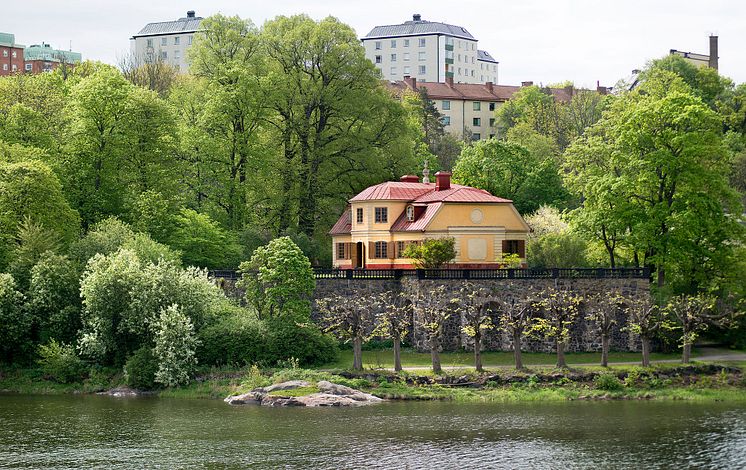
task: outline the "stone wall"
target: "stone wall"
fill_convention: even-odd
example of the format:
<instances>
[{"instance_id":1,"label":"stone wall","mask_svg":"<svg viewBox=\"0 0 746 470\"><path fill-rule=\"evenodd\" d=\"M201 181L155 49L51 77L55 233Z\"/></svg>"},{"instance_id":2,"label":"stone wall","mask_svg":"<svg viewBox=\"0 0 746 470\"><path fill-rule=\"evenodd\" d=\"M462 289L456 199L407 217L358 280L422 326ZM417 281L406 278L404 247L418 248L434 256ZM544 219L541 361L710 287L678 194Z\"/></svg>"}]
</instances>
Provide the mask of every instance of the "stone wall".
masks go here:
<instances>
[{"instance_id":1,"label":"stone wall","mask_svg":"<svg viewBox=\"0 0 746 470\"><path fill-rule=\"evenodd\" d=\"M598 293L603 294L618 290L628 298L638 298L649 295L649 282L644 279L500 279L471 281L488 287L506 296L523 297L528 286L539 290L550 287L565 288L584 296ZM457 298L464 280L419 280L414 277L405 277L399 280L355 279L317 279L314 297L321 298L334 294L345 296L364 296L384 292L412 294L419 291L432 292L436 286L445 285L448 298ZM582 310L573 328L568 346L568 351L601 351L600 339L594 332L591 324L584 319ZM442 344L444 350L449 351L472 348L471 339L461 331L461 318L457 313L450 317L445 326ZM621 318L612 335L611 349L619 351L639 351L639 341L630 333L622 331L627 324ZM499 318L493 318L493 323L496 327L488 331L483 340L485 350L512 350L512 339L499 329ZM553 344L549 341L524 338L523 351L546 352L553 351ZM424 330L414 326L407 340L412 346L421 351L428 351ZM319 315L315 310L313 316ZM411 323L416 326L416 320Z\"/></svg>"}]
</instances>

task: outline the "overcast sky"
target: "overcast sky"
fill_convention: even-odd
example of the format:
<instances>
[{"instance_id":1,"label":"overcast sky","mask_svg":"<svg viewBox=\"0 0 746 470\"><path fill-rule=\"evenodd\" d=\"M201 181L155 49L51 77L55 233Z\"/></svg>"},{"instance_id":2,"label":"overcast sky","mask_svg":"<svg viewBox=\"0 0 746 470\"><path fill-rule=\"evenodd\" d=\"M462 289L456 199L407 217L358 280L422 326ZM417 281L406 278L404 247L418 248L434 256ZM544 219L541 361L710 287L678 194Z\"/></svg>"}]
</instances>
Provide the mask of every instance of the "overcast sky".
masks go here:
<instances>
[{"instance_id":1,"label":"overcast sky","mask_svg":"<svg viewBox=\"0 0 746 470\"><path fill-rule=\"evenodd\" d=\"M375 25L396 24L411 19L412 13L420 13L425 20L446 22L464 27L479 40L479 48L487 50L500 62L498 82L502 84L518 84L526 79L543 84L571 80L579 86L611 85L651 59L665 55L671 49L708 54L708 37L712 32L720 37L720 72L738 83L746 82L746 2L739 0L645 0L608 1L598 0L528 0L452 1L438 0L411 2L392 0L375 0L363 2L348 0L301 1L283 0L246 1L146 0L111 1L103 0L3 0L0 10L0 31L14 33L18 42L26 45L47 42L58 48L69 48L82 53L84 58L113 63L129 50L129 38L149 22L166 21L185 16L186 11L192 9L200 16L206 17L217 12L249 18L258 25L275 16L305 13L316 19L331 15L352 26L361 38Z\"/></svg>"}]
</instances>

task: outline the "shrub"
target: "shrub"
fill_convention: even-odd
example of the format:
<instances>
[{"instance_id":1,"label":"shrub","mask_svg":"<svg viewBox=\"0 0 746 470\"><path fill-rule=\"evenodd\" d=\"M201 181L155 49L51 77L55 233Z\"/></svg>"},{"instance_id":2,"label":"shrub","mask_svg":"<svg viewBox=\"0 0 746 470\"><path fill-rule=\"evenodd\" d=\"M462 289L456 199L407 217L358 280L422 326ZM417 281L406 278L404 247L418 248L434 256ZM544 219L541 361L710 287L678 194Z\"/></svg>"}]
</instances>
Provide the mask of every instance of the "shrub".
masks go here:
<instances>
[{"instance_id":1,"label":"shrub","mask_svg":"<svg viewBox=\"0 0 746 470\"><path fill-rule=\"evenodd\" d=\"M144 346L139 349L129 357L124 367L125 377L125 381L127 385L133 388L141 390L150 390L155 388L155 375L158 369L158 365L150 347Z\"/></svg>"},{"instance_id":2,"label":"shrub","mask_svg":"<svg viewBox=\"0 0 746 470\"><path fill-rule=\"evenodd\" d=\"M242 277L237 286L245 289L246 301L256 309L260 318L265 319L279 316L292 318L298 321L309 321L311 309L311 300L315 283L313 272L310 262L297 245L288 237L280 237L263 246L256 249L250 261L244 262L240 266Z\"/></svg>"},{"instance_id":3,"label":"shrub","mask_svg":"<svg viewBox=\"0 0 746 470\"><path fill-rule=\"evenodd\" d=\"M15 280L10 274L0 273L0 361L15 362L26 356L31 349L30 334L32 319L23 306L24 296L17 288Z\"/></svg>"},{"instance_id":4,"label":"shrub","mask_svg":"<svg viewBox=\"0 0 746 470\"><path fill-rule=\"evenodd\" d=\"M197 362L195 353L198 341L195 337L193 324L178 305L174 304L162 310L159 319L155 326L155 343L154 354L158 362L158 369L155 375L155 381L168 387L178 386L188 382Z\"/></svg>"},{"instance_id":5,"label":"shrub","mask_svg":"<svg viewBox=\"0 0 746 470\"><path fill-rule=\"evenodd\" d=\"M73 257L84 264L96 254L108 255L117 251L128 241L134 237L134 233L129 225L114 217L112 217L101 221L92 226L83 238L73 245L70 250Z\"/></svg>"},{"instance_id":6,"label":"shrub","mask_svg":"<svg viewBox=\"0 0 746 470\"><path fill-rule=\"evenodd\" d=\"M238 307L229 307L227 311L222 313L218 321L202 329L199 333L200 344L197 355L201 363L207 365L221 365L228 364L245 365L257 363L267 363L267 335L263 324L249 310Z\"/></svg>"},{"instance_id":7,"label":"shrub","mask_svg":"<svg viewBox=\"0 0 746 470\"><path fill-rule=\"evenodd\" d=\"M431 269L440 268L444 264L451 262L456 257L455 244L455 239L451 237L446 238L432 239L426 239L420 244L409 244L402 253L402 257L412 259L417 268Z\"/></svg>"},{"instance_id":8,"label":"shrub","mask_svg":"<svg viewBox=\"0 0 746 470\"><path fill-rule=\"evenodd\" d=\"M41 368L44 375L59 383L66 383L77 382L83 377L86 367L85 363L76 355L73 345L67 345L52 340L46 345L39 346L38 353L40 357L38 363Z\"/></svg>"},{"instance_id":9,"label":"shrub","mask_svg":"<svg viewBox=\"0 0 746 470\"><path fill-rule=\"evenodd\" d=\"M594 379L594 384L597 389L609 391L613 391L620 390L623 386L622 382L613 374L599 374Z\"/></svg>"},{"instance_id":10,"label":"shrub","mask_svg":"<svg viewBox=\"0 0 746 470\"><path fill-rule=\"evenodd\" d=\"M584 267L589 265L586 254L588 247L587 242L574 233L569 232L549 233L532 240L528 243L527 252L527 257L532 267L540 268L555 267L563 268L576 267Z\"/></svg>"},{"instance_id":11,"label":"shrub","mask_svg":"<svg viewBox=\"0 0 746 470\"><path fill-rule=\"evenodd\" d=\"M27 306L40 330L41 343L51 339L66 343L73 343L81 326L80 319L80 301L79 272L76 265L66 257L54 254L48 252L44 254L31 271L31 280L28 294L29 300Z\"/></svg>"},{"instance_id":12,"label":"shrub","mask_svg":"<svg viewBox=\"0 0 746 470\"><path fill-rule=\"evenodd\" d=\"M292 358L296 358L301 365L319 365L335 361L339 356L339 349L336 340L320 331L317 326L311 323L300 324L288 319L275 318L265 321L269 335L268 342L268 349L270 353L268 360L274 363Z\"/></svg>"},{"instance_id":13,"label":"shrub","mask_svg":"<svg viewBox=\"0 0 746 470\"><path fill-rule=\"evenodd\" d=\"M224 229L207 215L199 213L190 209L183 209L175 219L176 227L169 239L169 245L181 251L183 261L187 265L213 269L235 268L238 264L242 251L235 234Z\"/></svg>"}]
</instances>

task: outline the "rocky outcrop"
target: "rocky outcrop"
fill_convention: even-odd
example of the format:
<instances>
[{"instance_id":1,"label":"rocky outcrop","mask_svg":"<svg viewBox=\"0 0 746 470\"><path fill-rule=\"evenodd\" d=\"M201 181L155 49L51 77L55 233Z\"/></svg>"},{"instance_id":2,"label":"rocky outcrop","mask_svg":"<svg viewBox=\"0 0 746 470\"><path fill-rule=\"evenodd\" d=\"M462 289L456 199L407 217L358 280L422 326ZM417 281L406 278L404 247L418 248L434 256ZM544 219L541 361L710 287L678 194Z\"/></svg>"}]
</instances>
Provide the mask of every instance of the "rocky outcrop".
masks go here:
<instances>
[{"instance_id":1,"label":"rocky outcrop","mask_svg":"<svg viewBox=\"0 0 746 470\"><path fill-rule=\"evenodd\" d=\"M330 406L362 406L382 402L380 398L345 386L325 381L318 382L315 386L320 391L301 396L294 396L290 393L284 396L281 392L314 386L307 381L290 381L255 389L247 393L228 397L224 401L232 405L255 404L280 407L297 406L315 407Z\"/></svg>"}]
</instances>

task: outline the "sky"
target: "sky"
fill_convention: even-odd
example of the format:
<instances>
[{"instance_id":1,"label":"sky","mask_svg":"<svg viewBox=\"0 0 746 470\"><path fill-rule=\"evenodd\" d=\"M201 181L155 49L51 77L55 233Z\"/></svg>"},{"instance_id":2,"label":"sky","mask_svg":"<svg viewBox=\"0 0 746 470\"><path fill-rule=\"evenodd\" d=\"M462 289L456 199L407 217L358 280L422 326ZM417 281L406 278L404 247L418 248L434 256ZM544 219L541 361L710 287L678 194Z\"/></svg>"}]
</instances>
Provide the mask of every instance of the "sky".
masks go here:
<instances>
[{"instance_id":1,"label":"sky","mask_svg":"<svg viewBox=\"0 0 746 470\"><path fill-rule=\"evenodd\" d=\"M582 87L611 86L650 60L666 55L670 49L709 54L709 34L719 35L720 73L739 83L746 82L746 2L739 0L645 0L608 1L600 0L489 0L436 0L413 2L398 0L378 0L363 2L348 0L301 1L283 0L260 1L134 0L123 1L89 0L27 0L22 2L7 0L0 10L0 31L16 34L16 42L27 45L46 42L57 48L81 52L84 59L92 59L114 64L129 51L129 38L149 22L167 21L186 16L186 10L195 10L198 16L206 17L212 14L238 15L259 25L276 16L306 13L316 20L331 15L352 26L361 38L377 25L398 24L419 13L424 20L437 21L463 26L479 40L479 48L489 51L499 62L498 83L515 86L523 81L546 84L570 81Z\"/></svg>"}]
</instances>

